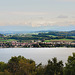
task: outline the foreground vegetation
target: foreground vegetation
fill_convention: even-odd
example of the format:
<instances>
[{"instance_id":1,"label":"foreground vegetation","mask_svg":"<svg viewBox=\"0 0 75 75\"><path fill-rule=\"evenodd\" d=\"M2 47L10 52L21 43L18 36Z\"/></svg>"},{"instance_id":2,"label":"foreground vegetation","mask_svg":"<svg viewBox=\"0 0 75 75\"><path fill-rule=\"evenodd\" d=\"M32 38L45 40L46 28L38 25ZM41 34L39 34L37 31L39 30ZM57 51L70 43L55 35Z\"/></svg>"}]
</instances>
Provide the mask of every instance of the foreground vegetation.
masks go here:
<instances>
[{"instance_id":1,"label":"foreground vegetation","mask_svg":"<svg viewBox=\"0 0 75 75\"><path fill-rule=\"evenodd\" d=\"M20 56L16 57L16 56L11 58L8 62L9 63L0 62L0 75L75 75L75 53L73 53L73 56L69 56L66 64L64 68L64 66L62 61L57 61L57 58L53 57L55 58L52 58L52 60L48 60L48 64L43 66L41 63L37 65L36 65L35 61L31 60L32 59L27 59L22 56Z\"/></svg>"}]
</instances>

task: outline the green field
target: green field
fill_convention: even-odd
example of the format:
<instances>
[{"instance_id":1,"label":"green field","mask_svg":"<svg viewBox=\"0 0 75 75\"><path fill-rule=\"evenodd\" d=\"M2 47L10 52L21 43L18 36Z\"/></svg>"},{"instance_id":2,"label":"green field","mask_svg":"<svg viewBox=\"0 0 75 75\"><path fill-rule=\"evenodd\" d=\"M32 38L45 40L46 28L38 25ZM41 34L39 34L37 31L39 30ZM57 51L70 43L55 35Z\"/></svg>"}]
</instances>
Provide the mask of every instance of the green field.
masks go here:
<instances>
[{"instance_id":1,"label":"green field","mask_svg":"<svg viewBox=\"0 0 75 75\"><path fill-rule=\"evenodd\" d=\"M70 36L73 37L75 38L75 36Z\"/></svg>"},{"instance_id":2,"label":"green field","mask_svg":"<svg viewBox=\"0 0 75 75\"><path fill-rule=\"evenodd\" d=\"M45 40L44 42L48 42L55 41L75 41L75 40L71 39L53 39L49 40Z\"/></svg>"},{"instance_id":3,"label":"green field","mask_svg":"<svg viewBox=\"0 0 75 75\"><path fill-rule=\"evenodd\" d=\"M0 42L5 42L10 41L8 42L14 41L18 41L14 39L10 39L4 40L5 39L0 39Z\"/></svg>"},{"instance_id":4,"label":"green field","mask_svg":"<svg viewBox=\"0 0 75 75\"><path fill-rule=\"evenodd\" d=\"M47 35L51 37L51 36L54 37L58 37L53 35Z\"/></svg>"}]
</instances>

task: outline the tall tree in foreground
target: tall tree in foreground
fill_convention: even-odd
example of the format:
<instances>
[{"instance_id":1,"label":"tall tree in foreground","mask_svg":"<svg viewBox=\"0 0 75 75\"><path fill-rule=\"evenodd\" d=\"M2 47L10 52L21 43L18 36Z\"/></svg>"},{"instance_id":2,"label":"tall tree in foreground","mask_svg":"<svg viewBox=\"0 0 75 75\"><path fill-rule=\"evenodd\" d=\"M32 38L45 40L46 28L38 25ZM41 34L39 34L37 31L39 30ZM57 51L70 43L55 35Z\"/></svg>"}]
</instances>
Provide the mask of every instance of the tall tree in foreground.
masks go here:
<instances>
[{"instance_id":1,"label":"tall tree in foreground","mask_svg":"<svg viewBox=\"0 0 75 75\"><path fill-rule=\"evenodd\" d=\"M15 57L17 56L13 57L9 60L8 65L8 71L14 75L36 75L35 72L36 74L35 69L35 62L33 60L24 58L25 57L21 56Z\"/></svg>"},{"instance_id":2,"label":"tall tree in foreground","mask_svg":"<svg viewBox=\"0 0 75 75\"><path fill-rule=\"evenodd\" d=\"M64 70L64 75L75 75L75 53L73 53L73 56L69 56Z\"/></svg>"},{"instance_id":3,"label":"tall tree in foreground","mask_svg":"<svg viewBox=\"0 0 75 75\"><path fill-rule=\"evenodd\" d=\"M48 64L45 68L45 75L63 75L63 62L61 61L57 62L57 58L53 58L51 62L51 60L48 61Z\"/></svg>"}]
</instances>

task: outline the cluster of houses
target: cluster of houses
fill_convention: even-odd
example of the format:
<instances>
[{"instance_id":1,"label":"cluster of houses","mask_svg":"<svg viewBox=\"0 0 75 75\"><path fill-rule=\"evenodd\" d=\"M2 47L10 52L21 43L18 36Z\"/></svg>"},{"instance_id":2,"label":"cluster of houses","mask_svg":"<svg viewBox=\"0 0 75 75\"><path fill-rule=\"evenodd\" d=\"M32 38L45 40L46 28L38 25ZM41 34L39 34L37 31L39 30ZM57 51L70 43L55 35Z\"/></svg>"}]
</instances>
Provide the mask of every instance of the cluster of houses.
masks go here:
<instances>
[{"instance_id":1,"label":"cluster of houses","mask_svg":"<svg viewBox=\"0 0 75 75\"><path fill-rule=\"evenodd\" d=\"M33 41L30 43L25 42L23 43L24 42L19 42L15 41L9 42L3 43L5 42L0 42L0 47L34 47L35 44L37 47L41 47L41 45L45 45L43 46L47 45L46 46L48 45L48 47L51 46L49 47L54 46L58 44L61 45L61 44L66 45L73 45L75 48L75 41L70 42L68 41L56 41L46 42L42 42L39 40L35 41L31 40Z\"/></svg>"}]
</instances>

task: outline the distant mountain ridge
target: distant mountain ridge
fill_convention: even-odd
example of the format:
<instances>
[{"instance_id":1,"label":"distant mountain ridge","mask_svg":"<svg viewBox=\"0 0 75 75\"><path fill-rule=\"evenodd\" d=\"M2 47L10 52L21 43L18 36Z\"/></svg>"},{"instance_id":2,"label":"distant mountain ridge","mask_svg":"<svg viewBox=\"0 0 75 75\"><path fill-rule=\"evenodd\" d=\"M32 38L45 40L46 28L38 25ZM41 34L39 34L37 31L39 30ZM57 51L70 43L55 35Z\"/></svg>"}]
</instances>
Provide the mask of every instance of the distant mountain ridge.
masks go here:
<instances>
[{"instance_id":1,"label":"distant mountain ridge","mask_svg":"<svg viewBox=\"0 0 75 75\"><path fill-rule=\"evenodd\" d=\"M69 31L58 31L52 30L54 31L50 30L41 30L39 31L0 31L0 34L22 34L27 33L25 34L30 33L44 33L49 32L47 33L51 32L60 33L58 32L62 33L73 34L74 35L75 34L75 30Z\"/></svg>"}]
</instances>

